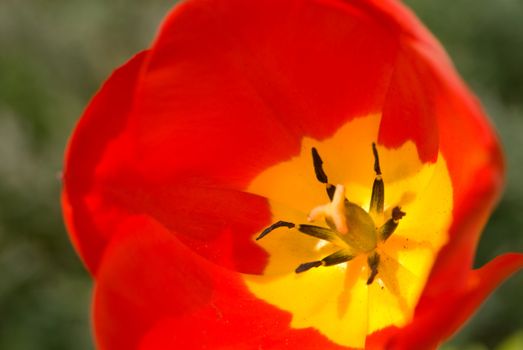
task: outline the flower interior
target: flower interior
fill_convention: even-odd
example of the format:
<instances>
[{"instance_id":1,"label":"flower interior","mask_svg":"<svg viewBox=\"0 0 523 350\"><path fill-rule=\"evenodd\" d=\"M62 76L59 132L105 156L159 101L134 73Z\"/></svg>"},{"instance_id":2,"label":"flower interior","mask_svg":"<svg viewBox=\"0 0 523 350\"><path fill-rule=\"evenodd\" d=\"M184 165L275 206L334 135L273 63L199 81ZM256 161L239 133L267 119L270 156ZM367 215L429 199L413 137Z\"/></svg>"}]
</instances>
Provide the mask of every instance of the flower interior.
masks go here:
<instances>
[{"instance_id":1,"label":"flower interior","mask_svg":"<svg viewBox=\"0 0 523 350\"><path fill-rule=\"evenodd\" d=\"M329 138L322 140L303 138L300 154L285 162L277 164L267 169L253 180L248 191L269 198L274 223L256 236L257 242L269 255L269 261L262 276L244 275L248 287L257 297L292 314L291 326L295 328L313 327L334 342L349 347L364 348L367 335L389 326L403 326L411 320L416 305L426 283L437 253L446 242L452 209L452 187L445 161L440 153L435 163L421 163L415 145L409 141L398 149L387 149L375 144L379 129L380 115L373 115L349 121Z\"/></svg>"}]
</instances>

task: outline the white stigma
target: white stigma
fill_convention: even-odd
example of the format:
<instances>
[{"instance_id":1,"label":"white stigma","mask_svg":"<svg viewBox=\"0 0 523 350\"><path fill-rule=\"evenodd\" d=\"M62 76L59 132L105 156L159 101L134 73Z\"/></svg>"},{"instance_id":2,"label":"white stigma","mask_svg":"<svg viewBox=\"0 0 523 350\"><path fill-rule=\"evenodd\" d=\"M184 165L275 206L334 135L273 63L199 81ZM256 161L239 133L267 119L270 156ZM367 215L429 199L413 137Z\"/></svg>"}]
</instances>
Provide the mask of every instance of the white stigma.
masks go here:
<instances>
[{"instance_id":1,"label":"white stigma","mask_svg":"<svg viewBox=\"0 0 523 350\"><path fill-rule=\"evenodd\" d=\"M334 224L338 232L344 234L348 232L348 230L345 213L345 186L338 184L336 187L332 201L326 204L313 208L310 213L308 217L308 221L313 221L322 218L330 219Z\"/></svg>"}]
</instances>

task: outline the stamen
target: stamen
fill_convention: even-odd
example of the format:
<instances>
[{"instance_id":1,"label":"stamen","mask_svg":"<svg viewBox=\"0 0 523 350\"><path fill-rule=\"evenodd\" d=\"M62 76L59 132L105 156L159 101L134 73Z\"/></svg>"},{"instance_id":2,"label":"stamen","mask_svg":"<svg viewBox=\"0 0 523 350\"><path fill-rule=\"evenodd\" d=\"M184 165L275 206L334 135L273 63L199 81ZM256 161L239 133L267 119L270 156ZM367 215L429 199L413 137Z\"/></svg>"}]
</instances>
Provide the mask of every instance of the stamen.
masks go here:
<instances>
[{"instance_id":1,"label":"stamen","mask_svg":"<svg viewBox=\"0 0 523 350\"><path fill-rule=\"evenodd\" d=\"M405 216L406 214L405 212L401 211L401 208L397 206L393 208L392 213L392 219L396 222L397 222Z\"/></svg>"},{"instance_id":2,"label":"stamen","mask_svg":"<svg viewBox=\"0 0 523 350\"><path fill-rule=\"evenodd\" d=\"M312 268L322 266L324 262L320 261L315 261L313 262L304 263L300 265L295 269L295 273L301 273L306 271Z\"/></svg>"},{"instance_id":3,"label":"stamen","mask_svg":"<svg viewBox=\"0 0 523 350\"><path fill-rule=\"evenodd\" d=\"M371 269L371 273L367 281L367 285L368 285L372 284L375 278L378 273L378 268L380 261L380 256L376 252L368 257L368 265Z\"/></svg>"},{"instance_id":4,"label":"stamen","mask_svg":"<svg viewBox=\"0 0 523 350\"><path fill-rule=\"evenodd\" d=\"M275 229L281 227L294 228L296 224L284 221L279 221L264 229L262 232L256 239L257 240L259 240L271 232Z\"/></svg>"},{"instance_id":5,"label":"stamen","mask_svg":"<svg viewBox=\"0 0 523 350\"><path fill-rule=\"evenodd\" d=\"M327 184L328 182L328 178L322 167L323 163L323 162L317 150L313 146L312 150L313 164L316 176L318 181L322 183Z\"/></svg>"},{"instance_id":6,"label":"stamen","mask_svg":"<svg viewBox=\"0 0 523 350\"><path fill-rule=\"evenodd\" d=\"M373 152L375 160L374 166L374 170L378 178L382 174L381 171L380 167L378 151L377 150L376 143L374 142L373 141L372 146Z\"/></svg>"},{"instance_id":7,"label":"stamen","mask_svg":"<svg viewBox=\"0 0 523 350\"><path fill-rule=\"evenodd\" d=\"M370 213L376 213L380 214L383 213L384 205L384 199L385 195L384 190L384 185L381 174L382 175L379 161L379 157L376 145L375 143L372 143L372 147L374 156L374 170L376 175L373 184L371 199L369 210Z\"/></svg>"},{"instance_id":8,"label":"stamen","mask_svg":"<svg viewBox=\"0 0 523 350\"><path fill-rule=\"evenodd\" d=\"M400 207L397 206L392 209L391 218L386 221L378 230L379 237L381 241L386 241L393 233L397 227L400 220L407 214L402 211Z\"/></svg>"},{"instance_id":9,"label":"stamen","mask_svg":"<svg viewBox=\"0 0 523 350\"><path fill-rule=\"evenodd\" d=\"M266 228L255 240L260 240L261 239L274 230L281 227L286 227L290 229L295 228L300 232L305 234L322 240L327 241L334 243L339 243L340 239L336 232L328 228L317 226L312 225L302 224L297 225L293 223L284 221L279 221Z\"/></svg>"},{"instance_id":10,"label":"stamen","mask_svg":"<svg viewBox=\"0 0 523 350\"><path fill-rule=\"evenodd\" d=\"M296 273L300 273L308 270L315 267L324 266L329 266L336 265L344 263L353 259L354 257L346 248L341 250L337 251L326 257L321 260L310 262L304 263L298 266L295 271Z\"/></svg>"},{"instance_id":11,"label":"stamen","mask_svg":"<svg viewBox=\"0 0 523 350\"><path fill-rule=\"evenodd\" d=\"M328 178L323 168L323 161L320 156L316 148L312 146L311 153L312 151L313 164L316 177L318 181L326 185L326 189L329 199L333 199L335 188L330 182L329 184Z\"/></svg>"},{"instance_id":12,"label":"stamen","mask_svg":"<svg viewBox=\"0 0 523 350\"><path fill-rule=\"evenodd\" d=\"M339 239L334 231L331 230L331 229L318 226L303 224L301 224L296 227L300 232L319 239L332 242L336 242L340 240Z\"/></svg>"}]
</instances>

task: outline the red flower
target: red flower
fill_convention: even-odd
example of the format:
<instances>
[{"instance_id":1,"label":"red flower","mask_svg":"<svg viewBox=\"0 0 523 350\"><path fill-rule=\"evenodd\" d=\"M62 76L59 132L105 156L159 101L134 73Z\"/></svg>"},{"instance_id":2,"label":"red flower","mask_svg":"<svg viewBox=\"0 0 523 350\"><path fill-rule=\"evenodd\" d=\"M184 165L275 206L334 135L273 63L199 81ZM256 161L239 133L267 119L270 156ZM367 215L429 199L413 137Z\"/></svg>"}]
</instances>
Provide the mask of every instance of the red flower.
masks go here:
<instances>
[{"instance_id":1,"label":"red flower","mask_svg":"<svg viewBox=\"0 0 523 350\"><path fill-rule=\"evenodd\" d=\"M393 0L337 0L187 0L168 16L154 45L116 71L90 103L70 142L65 166L63 200L64 215L75 246L95 280L94 327L99 349L319 349L378 348L431 349L453 334L497 285L523 264L522 254L502 255L479 270L471 270L478 236L498 197L503 180L504 166L499 144L480 107L457 76L442 48L407 9ZM282 227L257 241L260 232L279 220ZM314 208L311 215L315 222L307 224L307 213ZM370 148L376 142L376 155Z\"/></svg>"}]
</instances>

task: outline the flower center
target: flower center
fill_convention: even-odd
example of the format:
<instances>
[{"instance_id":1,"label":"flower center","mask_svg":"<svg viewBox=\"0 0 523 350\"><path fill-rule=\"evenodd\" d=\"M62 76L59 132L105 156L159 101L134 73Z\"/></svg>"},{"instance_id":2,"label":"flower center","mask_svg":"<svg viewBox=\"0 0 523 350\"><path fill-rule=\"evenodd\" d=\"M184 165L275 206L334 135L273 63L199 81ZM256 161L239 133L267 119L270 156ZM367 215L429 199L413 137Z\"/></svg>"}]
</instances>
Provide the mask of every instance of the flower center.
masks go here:
<instances>
[{"instance_id":1,"label":"flower center","mask_svg":"<svg viewBox=\"0 0 523 350\"><path fill-rule=\"evenodd\" d=\"M341 127L336 134L322 141L304 138L302 142L302 152L296 157L265 170L249 186L248 191L268 198L274 224L259 234L257 242L270 256L262 276L243 275L246 285L255 296L292 314L291 328L313 327L337 344L363 349L367 335L389 326L402 326L409 322L428 277L437 253L447 240L447 231L451 221L452 203L452 187L445 161L440 155L436 163L423 165L419 160L415 146L411 141L396 149L379 148L379 165L369 147L378 135L380 115L374 115L355 119ZM311 151L313 147L322 153L320 159L311 161Z\"/></svg>"},{"instance_id":2,"label":"flower center","mask_svg":"<svg viewBox=\"0 0 523 350\"><path fill-rule=\"evenodd\" d=\"M347 262L363 254L367 255L368 265L370 269L370 275L366 284L371 284L378 273L380 256L376 249L379 241L383 242L387 240L397 227L401 218L405 215L398 206L394 207L391 213L391 217L380 227L376 226L371 215L381 218L383 215L384 199L384 186L376 143L372 143L374 158L374 168L376 175L374 180L368 214L363 208L347 199L345 193L345 187L341 184L334 186L328 182L328 178L323 168L323 162L316 148L312 148L312 158L317 180L326 185L326 190L331 202L316 207L311 211L308 217L309 222L319 219L324 219L329 228L311 225L296 224L285 221L279 221L267 228L258 236L257 241L279 227L296 228L300 232L329 242L336 246L338 250L320 260L303 263L296 268L295 273L301 273L315 267L336 265Z\"/></svg>"}]
</instances>

